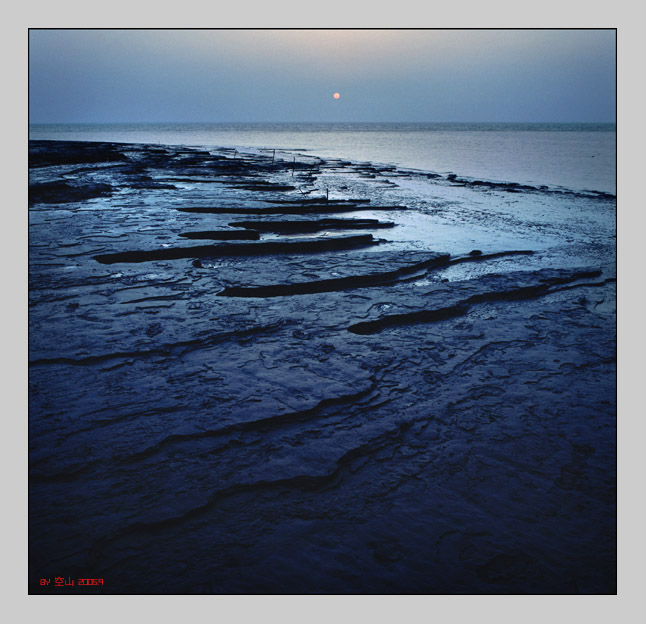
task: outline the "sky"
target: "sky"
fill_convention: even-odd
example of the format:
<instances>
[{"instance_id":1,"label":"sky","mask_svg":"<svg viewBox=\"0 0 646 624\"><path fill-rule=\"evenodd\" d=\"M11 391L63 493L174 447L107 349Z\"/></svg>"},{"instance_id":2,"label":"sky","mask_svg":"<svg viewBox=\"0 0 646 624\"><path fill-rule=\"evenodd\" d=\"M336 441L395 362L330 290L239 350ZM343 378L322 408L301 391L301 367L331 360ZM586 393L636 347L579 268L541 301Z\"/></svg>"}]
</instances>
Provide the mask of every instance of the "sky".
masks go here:
<instances>
[{"instance_id":1,"label":"sky","mask_svg":"<svg viewBox=\"0 0 646 624\"><path fill-rule=\"evenodd\" d=\"M507 122L614 122L616 117L616 34L614 30L139 30L29 30L29 118L31 123L187 122Z\"/></svg>"}]
</instances>

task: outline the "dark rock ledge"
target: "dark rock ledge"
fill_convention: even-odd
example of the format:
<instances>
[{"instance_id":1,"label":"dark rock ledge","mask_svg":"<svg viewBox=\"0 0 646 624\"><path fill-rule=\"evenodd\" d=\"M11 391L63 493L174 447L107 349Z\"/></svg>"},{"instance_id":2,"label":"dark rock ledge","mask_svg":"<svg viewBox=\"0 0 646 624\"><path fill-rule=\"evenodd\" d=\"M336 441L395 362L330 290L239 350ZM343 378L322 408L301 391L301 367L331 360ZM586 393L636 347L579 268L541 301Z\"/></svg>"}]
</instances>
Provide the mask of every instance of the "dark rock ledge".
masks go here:
<instances>
[{"instance_id":1,"label":"dark rock ledge","mask_svg":"<svg viewBox=\"0 0 646 624\"><path fill-rule=\"evenodd\" d=\"M214 240L259 240L260 236L258 231L250 230L243 231L239 230L209 230L205 231L195 231L180 233L179 236L190 239L197 240L203 239Z\"/></svg>"},{"instance_id":2,"label":"dark rock ledge","mask_svg":"<svg viewBox=\"0 0 646 624\"><path fill-rule=\"evenodd\" d=\"M274 221L266 220L238 221L229 223L230 226L239 227L260 231L284 234L297 233L311 233L333 229L337 230L356 229L364 229L391 228L395 226L395 222L385 222L374 219L340 219L328 218L330 219L310 220L286 220Z\"/></svg>"},{"instance_id":3,"label":"dark rock ledge","mask_svg":"<svg viewBox=\"0 0 646 624\"><path fill-rule=\"evenodd\" d=\"M103 264L109 264L121 262L132 263L160 260L170 260L186 258L210 258L228 256L247 256L277 254L312 253L334 250L354 249L378 244L379 240L375 239L369 234L352 236L343 236L320 239L309 239L293 241L271 241L252 243L224 243L220 245L209 245L186 247L174 247L151 250L139 250L97 255L93 258Z\"/></svg>"},{"instance_id":4,"label":"dark rock ledge","mask_svg":"<svg viewBox=\"0 0 646 624\"><path fill-rule=\"evenodd\" d=\"M345 277L287 284L281 284L253 287L229 287L218 293L219 296L238 297L271 297L339 291L356 288L385 285L396 281L402 277L416 273L434 266L447 264L450 258L449 254L432 254L429 259L391 271L364 275L357 275Z\"/></svg>"},{"instance_id":5,"label":"dark rock ledge","mask_svg":"<svg viewBox=\"0 0 646 624\"><path fill-rule=\"evenodd\" d=\"M178 211L185 212L205 214L241 214L258 215L269 214L273 215L280 214L295 214L293 215L324 213L331 213L352 212L364 210L375 211L391 211L406 210L406 206L397 205L387 206L376 206L372 205L360 206L353 204L330 202L321 204L317 203L310 205L300 203L296 204L287 204L275 207L263 208L214 207L183 207L177 208Z\"/></svg>"},{"instance_id":6,"label":"dark rock ledge","mask_svg":"<svg viewBox=\"0 0 646 624\"><path fill-rule=\"evenodd\" d=\"M527 250L494 253L490 254L478 254L451 258L449 254L434 253L427 259L395 270L366 274L360 274L339 278L315 280L285 284L272 284L274 285L228 287L218 293L218 296L239 297L257 297L264 298L340 291L366 287L385 286L437 267L468 262L474 262L510 256L523 255L530 255L534 252Z\"/></svg>"},{"instance_id":7,"label":"dark rock ledge","mask_svg":"<svg viewBox=\"0 0 646 624\"><path fill-rule=\"evenodd\" d=\"M598 277L603 273L599 270L578 270L561 277L555 277L543 279L532 285L512 287L506 289L480 293L446 307L420 310L408 313L385 315L375 320L356 323L348 327L349 332L364 335L379 333L386 328L439 321L464 315L476 304L500 301L509 301L536 298L568 288L563 286L585 278ZM606 279L595 283L580 284L580 286L605 285Z\"/></svg>"}]
</instances>

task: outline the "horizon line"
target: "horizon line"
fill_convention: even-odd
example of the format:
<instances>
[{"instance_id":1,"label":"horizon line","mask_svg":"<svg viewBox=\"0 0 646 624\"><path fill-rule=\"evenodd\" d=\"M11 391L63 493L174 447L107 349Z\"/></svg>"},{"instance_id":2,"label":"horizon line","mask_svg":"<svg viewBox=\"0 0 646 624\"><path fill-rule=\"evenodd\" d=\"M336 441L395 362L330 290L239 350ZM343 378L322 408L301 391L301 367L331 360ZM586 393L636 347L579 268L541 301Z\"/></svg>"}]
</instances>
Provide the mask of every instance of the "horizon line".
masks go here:
<instances>
[{"instance_id":1,"label":"horizon line","mask_svg":"<svg viewBox=\"0 0 646 624\"><path fill-rule=\"evenodd\" d=\"M176 120L148 121L137 121L29 121L28 125L107 125L130 124L471 124L565 124L617 124L616 120L595 120L591 121L573 120L568 121L550 120L546 121L528 120L503 121L481 120L442 120L408 121L400 120L378 121L335 121L323 120L289 121L258 120L252 121L233 120L221 121L180 121Z\"/></svg>"}]
</instances>

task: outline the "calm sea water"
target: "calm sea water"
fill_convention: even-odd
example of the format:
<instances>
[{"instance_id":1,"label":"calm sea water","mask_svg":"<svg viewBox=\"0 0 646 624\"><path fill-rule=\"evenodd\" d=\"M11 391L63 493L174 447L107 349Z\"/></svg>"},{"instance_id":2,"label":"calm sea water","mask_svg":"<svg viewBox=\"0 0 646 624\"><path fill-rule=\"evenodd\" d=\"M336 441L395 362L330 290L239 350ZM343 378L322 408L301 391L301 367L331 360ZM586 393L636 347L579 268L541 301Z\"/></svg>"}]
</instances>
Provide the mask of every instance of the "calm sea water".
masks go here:
<instances>
[{"instance_id":1,"label":"calm sea water","mask_svg":"<svg viewBox=\"0 0 646 624\"><path fill-rule=\"evenodd\" d=\"M279 123L238 124L204 123L143 124L44 124L30 125L29 134L30 139L48 139L152 143L209 147L235 147L241 149L278 149L293 150L323 157L333 157L395 165L402 167L489 180L616 193L616 124L384 123L359 124L309 123Z\"/></svg>"}]
</instances>

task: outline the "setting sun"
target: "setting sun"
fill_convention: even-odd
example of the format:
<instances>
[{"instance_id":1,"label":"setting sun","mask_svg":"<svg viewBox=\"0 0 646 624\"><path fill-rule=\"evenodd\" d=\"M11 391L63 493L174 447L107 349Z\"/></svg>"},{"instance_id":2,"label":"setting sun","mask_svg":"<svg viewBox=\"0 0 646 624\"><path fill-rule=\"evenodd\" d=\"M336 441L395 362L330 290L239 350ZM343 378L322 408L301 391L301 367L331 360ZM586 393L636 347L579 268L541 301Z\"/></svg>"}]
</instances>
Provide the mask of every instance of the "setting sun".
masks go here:
<instances>
[{"instance_id":1,"label":"setting sun","mask_svg":"<svg viewBox=\"0 0 646 624\"><path fill-rule=\"evenodd\" d=\"M340 94L337 92L336 91L333 95L334 99L338 99L340 98Z\"/></svg>"}]
</instances>

